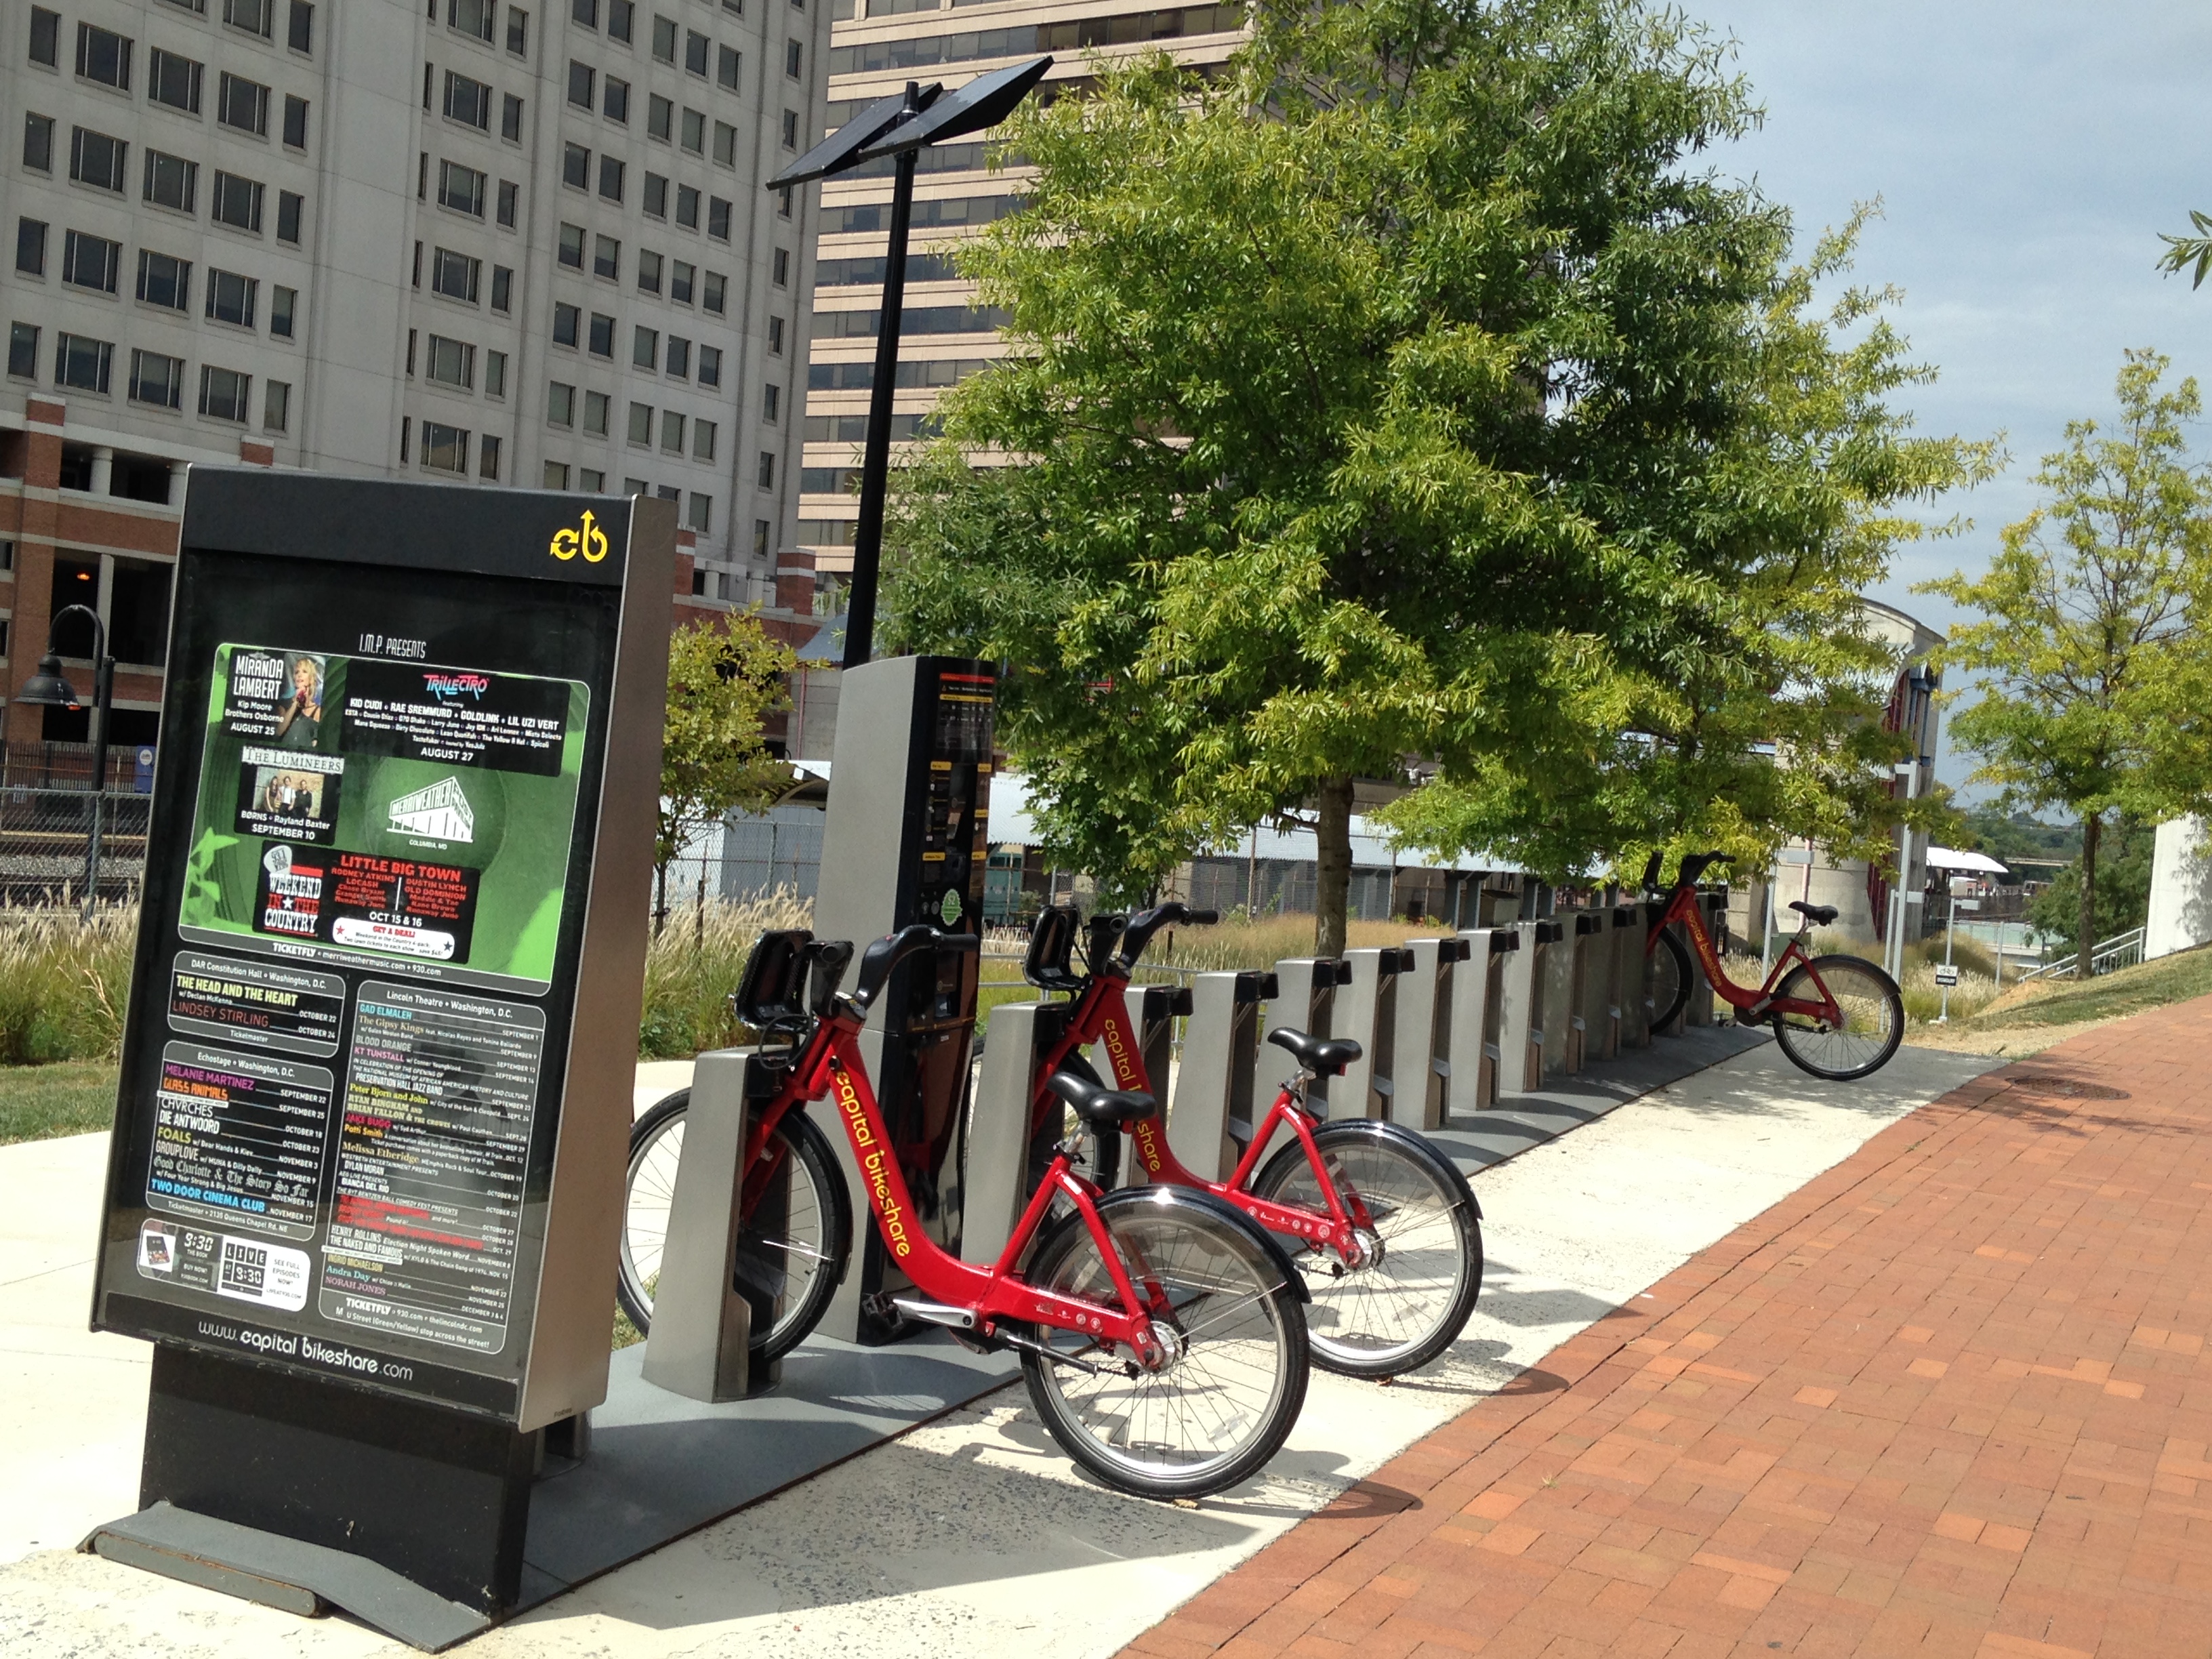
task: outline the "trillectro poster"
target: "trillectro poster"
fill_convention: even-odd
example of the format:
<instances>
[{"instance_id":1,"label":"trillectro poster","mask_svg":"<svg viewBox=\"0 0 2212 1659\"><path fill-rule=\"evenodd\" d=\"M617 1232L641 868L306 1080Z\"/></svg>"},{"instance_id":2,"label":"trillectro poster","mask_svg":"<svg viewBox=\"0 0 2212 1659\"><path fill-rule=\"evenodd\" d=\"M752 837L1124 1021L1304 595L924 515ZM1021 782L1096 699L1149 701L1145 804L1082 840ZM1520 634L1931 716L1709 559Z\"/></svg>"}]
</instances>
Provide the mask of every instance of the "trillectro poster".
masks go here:
<instances>
[{"instance_id":1,"label":"trillectro poster","mask_svg":"<svg viewBox=\"0 0 2212 1659\"><path fill-rule=\"evenodd\" d=\"M216 648L210 692L199 793L178 932L191 943L308 963L352 965L381 960L398 975L484 990L533 993L547 988L556 948L589 702L588 687L576 681L316 653L270 645L226 642Z\"/></svg>"}]
</instances>

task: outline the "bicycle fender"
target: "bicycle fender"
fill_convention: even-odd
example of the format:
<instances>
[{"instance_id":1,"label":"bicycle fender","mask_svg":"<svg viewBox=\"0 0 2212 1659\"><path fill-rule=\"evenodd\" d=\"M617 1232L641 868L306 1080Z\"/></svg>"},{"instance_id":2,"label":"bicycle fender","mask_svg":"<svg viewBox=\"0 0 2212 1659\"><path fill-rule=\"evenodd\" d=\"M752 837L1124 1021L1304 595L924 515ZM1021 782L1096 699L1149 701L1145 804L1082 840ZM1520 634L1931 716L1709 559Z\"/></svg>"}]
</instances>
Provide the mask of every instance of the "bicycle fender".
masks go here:
<instances>
[{"instance_id":1,"label":"bicycle fender","mask_svg":"<svg viewBox=\"0 0 2212 1659\"><path fill-rule=\"evenodd\" d=\"M1289 1287L1302 1304L1310 1304L1311 1291L1285 1248L1274 1237L1233 1205L1211 1194L1191 1188L1162 1185L1118 1188L1097 1202L1103 1218L1115 1209L1138 1206L1182 1207L1206 1212L1239 1230L1264 1253L1277 1277L1278 1287Z\"/></svg>"},{"instance_id":2,"label":"bicycle fender","mask_svg":"<svg viewBox=\"0 0 2212 1659\"><path fill-rule=\"evenodd\" d=\"M1329 1141L1360 1138L1390 1140L1441 1173L1448 1173L1454 1195L1449 1201L1450 1209L1470 1209L1478 1220L1484 1217L1471 1185L1450 1158L1425 1136L1402 1125L1378 1120L1355 1118L1328 1122L1316 1131L1316 1144L1325 1151Z\"/></svg>"}]
</instances>

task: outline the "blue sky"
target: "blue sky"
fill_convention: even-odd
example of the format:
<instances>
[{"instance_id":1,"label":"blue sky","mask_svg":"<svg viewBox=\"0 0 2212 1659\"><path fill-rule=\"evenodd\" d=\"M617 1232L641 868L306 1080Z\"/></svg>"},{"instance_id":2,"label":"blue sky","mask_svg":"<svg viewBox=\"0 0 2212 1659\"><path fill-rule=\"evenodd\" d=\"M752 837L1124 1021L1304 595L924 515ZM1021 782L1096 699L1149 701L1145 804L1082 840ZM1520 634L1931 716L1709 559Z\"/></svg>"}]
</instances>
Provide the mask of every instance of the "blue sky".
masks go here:
<instances>
[{"instance_id":1,"label":"blue sky","mask_svg":"<svg viewBox=\"0 0 2212 1659\"><path fill-rule=\"evenodd\" d=\"M1751 179L1794 213L1802 241L1847 216L1854 202L1881 198L1884 214L1863 238L1857 276L1905 290L1897 322L1942 378L1909 397L1923 430L2004 437L2012 460L2006 476L1954 501L1976 524L1965 538L1912 549L1876 595L1942 627L1952 618L1944 601L1908 592L1912 581L1984 563L2001 529L2034 505L2032 474L2072 417L2106 415L2124 348L2154 345L2212 392L2212 280L2200 292L2155 271L2159 232L2185 229L2191 206L2212 210L2212 7L2121 0L2064 5L2046 0L1690 0L1689 11L1738 43L1736 63L1767 112L1763 129L1715 160L1722 170ZM1954 758L1942 768L1947 781L1962 781L1968 767Z\"/></svg>"}]
</instances>

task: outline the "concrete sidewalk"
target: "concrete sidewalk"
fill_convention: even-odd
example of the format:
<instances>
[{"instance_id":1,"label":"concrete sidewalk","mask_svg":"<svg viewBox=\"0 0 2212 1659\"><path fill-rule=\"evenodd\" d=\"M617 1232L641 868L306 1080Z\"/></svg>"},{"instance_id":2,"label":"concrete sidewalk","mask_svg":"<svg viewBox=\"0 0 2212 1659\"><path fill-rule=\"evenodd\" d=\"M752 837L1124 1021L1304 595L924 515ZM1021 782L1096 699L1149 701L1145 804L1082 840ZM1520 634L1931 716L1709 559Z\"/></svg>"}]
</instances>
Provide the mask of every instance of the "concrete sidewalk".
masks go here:
<instances>
[{"instance_id":1,"label":"concrete sidewalk","mask_svg":"<svg viewBox=\"0 0 2212 1659\"><path fill-rule=\"evenodd\" d=\"M1966 1085L1911 1116L1555 1352L1538 1370L1415 1445L1130 1646L1139 1656L1959 1656L1960 1659L2174 1659L2212 1651L2212 1089L2200 1067L2212 1034L2212 998L2110 1025Z\"/></svg>"},{"instance_id":2,"label":"concrete sidewalk","mask_svg":"<svg viewBox=\"0 0 2212 1659\"><path fill-rule=\"evenodd\" d=\"M1454 1353L1429 1371L1387 1389L1316 1374L1305 1415L1287 1450L1260 1480L1191 1510L1128 1500L1080 1481L1039 1429L1018 1389L986 1399L593 1583L471 1644L482 1655L821 1655L843 1652L1109 1655L1413 1442L1499 1389L1526 1390L1528 1370L1559 1344L1987 1062L1910 1049L1868 1084L1829 1086L1802 1077L1765 1043L1480 1175L1490 1264L1482 1304ZM45 1268L32 1238L0 1254L0 1395L15 1421L34 1400L49 1401L41 1444L0 1446L0 1491L24 1495L0 1514L0 1556L23 1556L0 1574L0 1652L85 1655L395 1654L402 1650L355 1625L304 1622L54 1548L131 1508L144 1394L143 1346L81 1334L89 1278L77 1240L99 1172L96 1136L40 1152L56 1213L70 1220ZM8 1149L0 1150L0 1214L20 1186ZM99 1364L117 1370L106 1389L88 1386Z\"/></svg>"}]
</instances>

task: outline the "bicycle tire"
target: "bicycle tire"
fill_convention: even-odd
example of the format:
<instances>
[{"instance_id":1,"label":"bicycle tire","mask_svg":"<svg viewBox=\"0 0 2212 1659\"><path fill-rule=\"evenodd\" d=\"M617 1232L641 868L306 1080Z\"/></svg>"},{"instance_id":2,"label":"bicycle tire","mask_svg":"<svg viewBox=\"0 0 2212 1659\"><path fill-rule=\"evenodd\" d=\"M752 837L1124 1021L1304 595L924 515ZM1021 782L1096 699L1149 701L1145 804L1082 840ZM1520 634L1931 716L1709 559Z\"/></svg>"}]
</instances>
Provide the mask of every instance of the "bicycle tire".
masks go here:
<instances>
[{"instance_id":1,"label":"bicycle tire","mask_svg":"<svg viewBox=\"0 0 2212 1659\"><path fill-rule=\"evenodd\" d=\"M804 1247L816 1260L798 1297L784 1297L795 1239L764 1240L741 1217L736 1276L780 1299L778 1316L766 1328L750 1333L748 1358L763 1364L780 1359L800 1344L823 1317L849 1260L852 1223L849 1195L828 1138L802 1108L786 1113L773 1136L793 1164L796 1224L811 1230L813 1242ZM641 1335L650 1332L659 1254L690 1091L685 1088L668 1096L637 1120L631 1133L617 1287L618 1302ZM802 1219L811 1210L817 1218L811 1224Z\"/></svg>"},{"instance_id":2,"label":"bicycle tire","mask_svg":"<svg viewBox=\"0 0 2212 1659\"><path fill-rule=\"evenodd\" d=\"M1648 1030L1654 1034L1664 1031L1686 1009L1694 977L1688 951L1680 939L1666 928L1654 925L1656 947L1649 954L1651 1017Z\"/></svg>"},{"instance_id":3,"label":"bicycle tire","mask_svg":"<svg viewBox=\"0 0 2212 1659\"><path fill-rule=\"evenodd\" d=\"M1460 1170L1425 1139L1401 1125L1353 1119L1322 1125L1314 1131L1315 1142L1338 1189L1356 1189L1376 1223L1376 1258L1370 1266L1348 1268L1333 1249L1305 1239L1287 1240L1310 1293L1306 1316L1310 1356L1316 1365L1336 1374L1370 1378L1400 1376L1432 1362L1457 1340L1477 1304L1484 1266L1478 1204ZM1302 1143L1294 1138L1272 1156L1251 1183L1253 1194L1326 1215L1329 1208ZM1395 1258L1413 1273L1382 1286Z\"/></svg>"},{"instance_id":4,"label":"bicycle tire","mask_svg":"<svg viewBox=\"0 0 2212 1659\"><path fill-rule=\"evenodd\" d=\"M1030 1399L1048 1431L1077 1464L1114 1489L1158 1499L1202 1497L1233 1487L1262 1468L1283 1445L1304 1404L1310 1371L1300 1291L1288 1280L1267 1237L1240 1212L1210 1194L1178 1188L1122 1188L1097 1199L1097 1211L1136 1282L1163 1284L1176 1308L1171 1327L1188 1346L1159 1372L1093 1374L1024 1351L1022 1362ZM1025 1279L1034 1285L1112 1304L1118 1296L1082 1215L1073 1211L1054 1222L1033 1251ZM1085 1334L1036 1323L1028 1334L1072 1360L1097 1363L1113 1353ZM1178 1435L1227 1443L1194 1447L1176 1443Z\"/></svg>"},{"instance_id":5,"label":"bicycle tire","mask_svg":"<svg viewBox=\"0 0 2212 1659\"><path fill-rule=\"evenodd\" d=\"M1777 989L1777 998L1819 1000L1821 982L1843 1008L1850 1029L1831 1031L1799 1016L1771 1015L1771 1024L1780 1048L1792 1062L1812 1075L1832 1081L1848 1081L1866 1076L1887 1064L1900 1046L1905 1023L1899 989L1882 968L1850 956L1823 956L1795 967ZM1830 1056L1850 1055L1851 1064L1834 1065ZM1838 1042L1857 1046L1838 1048Z\"/></svg>"}]
</instances>

